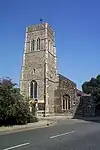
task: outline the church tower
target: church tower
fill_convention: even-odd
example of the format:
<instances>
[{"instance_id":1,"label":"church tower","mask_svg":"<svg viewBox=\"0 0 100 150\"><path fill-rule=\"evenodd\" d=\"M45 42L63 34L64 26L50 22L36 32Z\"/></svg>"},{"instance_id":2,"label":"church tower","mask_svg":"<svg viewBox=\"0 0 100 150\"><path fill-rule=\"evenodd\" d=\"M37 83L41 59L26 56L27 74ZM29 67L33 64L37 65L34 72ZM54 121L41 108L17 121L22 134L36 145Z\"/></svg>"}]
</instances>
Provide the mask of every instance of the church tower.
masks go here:
<instances>
[{"instance_id":1,"label":"church tower","mask_svg":"<svg viewBox=\"0 0 100 150\"><path fill-rule=\"evenodd\" d=\"M25 45L24 48L23 61L21 73L20 86L21 93L26 97L33 99L33 101L36 100L38 101L38 113L42 114L45 110L45 112L47 115L55 113L54 112L54 92L56 88L57 71L56 68L56 51L55 44L54 33L52 29L48 23L41 23L37 25L28 26L26 29Z\"/></svg>"}]
</instances>

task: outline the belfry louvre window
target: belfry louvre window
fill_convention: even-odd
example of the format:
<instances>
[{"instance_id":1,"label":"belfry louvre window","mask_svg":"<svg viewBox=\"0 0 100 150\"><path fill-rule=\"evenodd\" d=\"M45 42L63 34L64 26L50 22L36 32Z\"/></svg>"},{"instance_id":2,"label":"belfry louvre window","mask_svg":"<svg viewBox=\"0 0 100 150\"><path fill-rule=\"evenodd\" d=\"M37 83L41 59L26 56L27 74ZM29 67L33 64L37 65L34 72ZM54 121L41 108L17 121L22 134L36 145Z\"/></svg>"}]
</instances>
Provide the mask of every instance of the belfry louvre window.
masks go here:
<instances>
[{"instance_id":1,"label":"belfry louvre window","mask_svg":"<svg viewBox=\"0 0 100 150\"><path fill-rule=\"evenodd\" d=\"M37 41L37 50L40 50L40 38L38 38Z\"/></svg>"},{"instance_id":2,"label":"belfry louvre window","mask_svg":"<svg viewBox=\"0 0 100 150\"><path fill-rule=\"evenodd\" d=\"M30 87L30 98L37 99L37 83L34 79L32 82L31 80Z\"/></svg>"},{"instance_id":3,"label":"belfry louvre window","mask_svg":"<svg viewBox=\"0 0 100 150\"><path fill-rule=\"evenodd\" d=\"M31 43L31 51L34 51L35 49L35 40L32 40Z\"/></svg>"}]
</instances>

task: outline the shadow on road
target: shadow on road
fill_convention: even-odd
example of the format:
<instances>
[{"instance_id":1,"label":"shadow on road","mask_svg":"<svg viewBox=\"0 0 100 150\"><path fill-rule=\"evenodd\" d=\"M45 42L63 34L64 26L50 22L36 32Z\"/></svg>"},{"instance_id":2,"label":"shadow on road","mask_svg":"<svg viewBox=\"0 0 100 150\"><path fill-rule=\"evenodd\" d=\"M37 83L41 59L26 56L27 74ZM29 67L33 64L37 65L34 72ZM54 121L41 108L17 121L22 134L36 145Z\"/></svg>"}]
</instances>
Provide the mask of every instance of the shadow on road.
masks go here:
<instances>
[{"instance_id":1,"label":"shadow on road","mask_svg":"<svg viewBox=\"0 0 100 150\"><path fill-rule=\"evenodd\" d=\"M74 116L73 119L78 119L86 121L97 122L95 123L100 123L100 117L86 117L78 116Z\"/></svg>"}]
</instances>

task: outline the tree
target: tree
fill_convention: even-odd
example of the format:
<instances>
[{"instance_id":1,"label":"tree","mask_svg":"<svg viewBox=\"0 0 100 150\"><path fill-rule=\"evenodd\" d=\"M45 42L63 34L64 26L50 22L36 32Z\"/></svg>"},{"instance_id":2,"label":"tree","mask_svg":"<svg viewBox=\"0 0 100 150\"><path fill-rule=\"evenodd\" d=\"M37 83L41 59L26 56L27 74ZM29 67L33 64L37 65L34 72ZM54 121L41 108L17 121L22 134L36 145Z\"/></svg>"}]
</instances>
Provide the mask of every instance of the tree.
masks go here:
<instances>
[{"instance_id":1,"label":"tree","mask_svg":"<svg viewBox=\"0 0 100 150\"><path fill-rule=\"evenodd\" d=\"M87 81L83 83L82 88L83 92L88 94L92 94L91 95L97 104L100 100L100 75L99 75L95 78L91 78L90 81Z\"/></svg>"},{"instance_id":2,"label":"tree","mask_svg":"<svg viewBox=\"0 0 100 150\"><path fill-rule=\"evenodd\" d=\"M0 79L0 125L7 125L22 124L26 124L28 122L32 121L36 121L35 117L32 116L29 109L29 105L28 101L23 98L23 97L20 93L20 91L18 87L17 88L17 84L13 83L11 79L9 78L3 78L5 79Z\"/></svg>"}]
</instances>

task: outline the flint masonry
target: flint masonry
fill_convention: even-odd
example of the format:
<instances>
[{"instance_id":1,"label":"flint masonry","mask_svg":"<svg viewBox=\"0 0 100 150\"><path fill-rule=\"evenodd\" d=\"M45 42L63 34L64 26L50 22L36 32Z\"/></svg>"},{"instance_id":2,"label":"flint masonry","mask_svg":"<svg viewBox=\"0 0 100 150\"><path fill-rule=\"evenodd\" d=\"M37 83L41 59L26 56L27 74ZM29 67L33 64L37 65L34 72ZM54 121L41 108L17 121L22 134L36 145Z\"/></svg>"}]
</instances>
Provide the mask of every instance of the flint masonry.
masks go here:
<instances>
[{"instance_id":1,"label":"flint masonry","mask_svg":"<svg viewBox=\"0 0 100 150\"><path fill-rule=\"evenodd\" d=\"M60 74L57 73L56 63L56 53L55 38L55 34L53 30L49 24L47 23L41 23L37 25L28 26L26 29L26 32L24 48L23 60L21 72L20 87L21 93L26 97L30 98L34 101L37 101L38 105L38 115L43 115L44 111L46 115L52 115L66 112L67 113L73 113L73 106L75 105L76 99L76 85L74 82Z\"/></svg>"}]
</instances>

